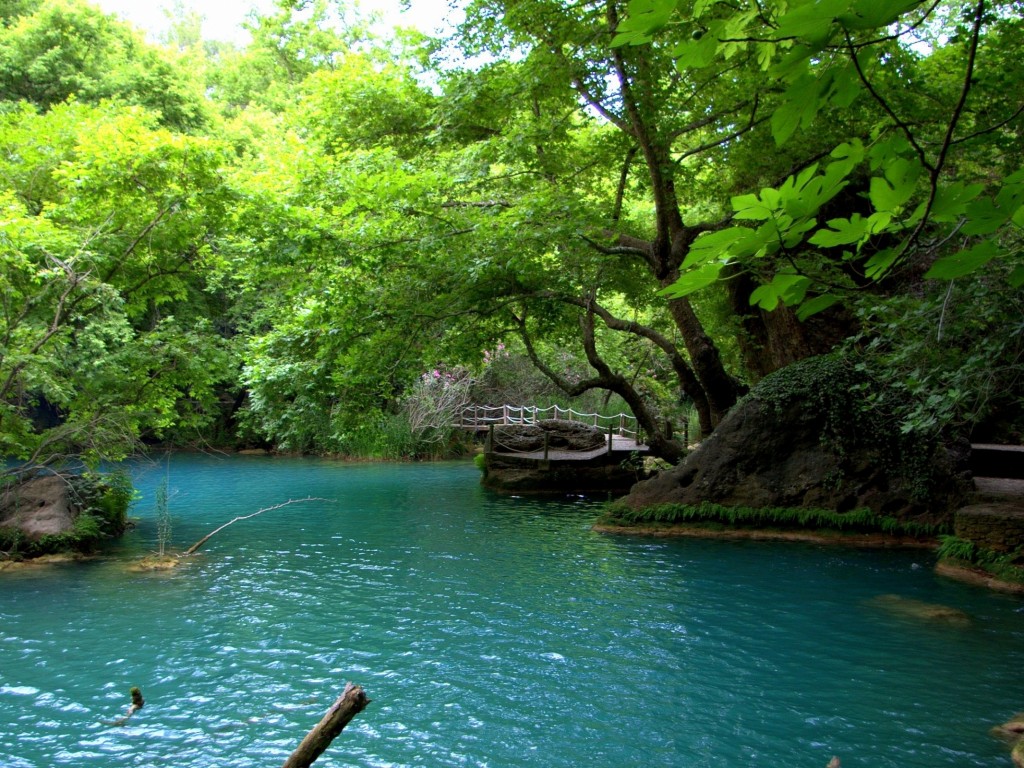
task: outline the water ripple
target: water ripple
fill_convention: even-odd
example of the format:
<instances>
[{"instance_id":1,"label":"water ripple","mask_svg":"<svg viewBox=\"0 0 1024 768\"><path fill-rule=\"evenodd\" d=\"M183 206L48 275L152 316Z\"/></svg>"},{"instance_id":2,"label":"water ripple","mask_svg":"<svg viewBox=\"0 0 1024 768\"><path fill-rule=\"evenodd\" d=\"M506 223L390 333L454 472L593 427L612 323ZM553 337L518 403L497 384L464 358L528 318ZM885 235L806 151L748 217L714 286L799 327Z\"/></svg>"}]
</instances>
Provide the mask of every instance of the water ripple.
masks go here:
<instances>
[{"instance_id":1,"label":"water ripple","mask_svg":"<svg viewBox=\"0 0 1024 768\"><path fill-rule=\"evenodd\" d=\"M294 505L239 524L214 537L194 563L161 579L126 575L114 561L6 580L0 598L0 763L11 768L103 767L247 768L281 763L349 679L363 684L374 701L322 760L326 766L607 766L636 765L691 768L754 765L822 767L836 753L845 764L882 768L988 766L1006 755L987 735L989 725L1023 708L1024 619L1018 602L938 580L904 553L845 553L802 546L616 539L588 531L597 507L584 500L501 499L480 491L471 465L346 466L314 461L232 461L179 457L171 465L171 479L188 505L174 509L175 532L185 546L226 520L285 498L311 495L344 500L327 505ZM975 618L966 630L899 620L877 609L871 599L888 593L960 607ZM142 479L141 525L124 546L141 552L152 548L152 480ZM130 685L140 685L148 703L123 729L103 725L123 714Z\"/></svg>"}]
</instances>

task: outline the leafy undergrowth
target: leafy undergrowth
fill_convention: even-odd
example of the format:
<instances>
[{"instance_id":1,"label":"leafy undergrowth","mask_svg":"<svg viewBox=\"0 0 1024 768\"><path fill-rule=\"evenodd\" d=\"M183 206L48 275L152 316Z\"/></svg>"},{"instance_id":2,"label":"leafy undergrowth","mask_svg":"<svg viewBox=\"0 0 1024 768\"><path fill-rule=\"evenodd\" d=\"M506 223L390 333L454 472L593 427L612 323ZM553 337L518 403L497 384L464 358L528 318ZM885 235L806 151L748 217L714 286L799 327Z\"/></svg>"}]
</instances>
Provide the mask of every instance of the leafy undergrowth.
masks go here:
<instances>
[{"instance_id":1,"label":"leafy undergrowth","mask_svg":"<svg viewBox=\"0 0 1024 768\"><path fill-rule=\"evenodd\" d=\"M607 506L597 524L611 526L653 526L680 525L719 528L775 529L860 534L871 533L918 538L933 538L944 532L935 526L877 514L867 509L859 509L841 513L829 510L785 507L733 507L707 502L695 505L663 504L637 509L620 502L613 502Z\"/></svg>"},{"instance_id":2,"label":"leafy undergrowth","mask_svg":"<svg viewBox=\"0 0 1024 768\"><path fill-rule=\"evenodd\" d=\"M1024 585L1024 548L1018 548L1011 552L998 552L978 545L972 541L949 535L942 537L938 553L939 559L954 566L982 571L1000 580L1013 584Z\"/></svg>"}]
</instances>

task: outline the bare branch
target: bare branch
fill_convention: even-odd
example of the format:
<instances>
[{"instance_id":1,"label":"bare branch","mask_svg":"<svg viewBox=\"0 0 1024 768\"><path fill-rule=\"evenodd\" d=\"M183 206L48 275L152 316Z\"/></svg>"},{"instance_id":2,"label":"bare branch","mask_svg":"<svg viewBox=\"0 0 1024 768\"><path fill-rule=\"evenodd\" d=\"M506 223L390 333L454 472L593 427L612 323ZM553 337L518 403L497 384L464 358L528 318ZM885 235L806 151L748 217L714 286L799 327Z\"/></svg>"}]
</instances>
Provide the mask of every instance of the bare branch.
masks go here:
<instances>
[{"instance_id":1,"label":"bare branch","mask_svg":"<svg viewBox=\"0 0 1024 768\"><path fill-rule=\"evenodd\" d=\"M212 531L194 544L180 556L185 557L192 555L213 536L236 522L252 518L263 513L279 509L292 504L313 501L333 502L334 500L316 497L307 497L300 499L291 499L285 502L272 506L264 508L250 514L236 517Z\"/></svg>"}]
</instances>

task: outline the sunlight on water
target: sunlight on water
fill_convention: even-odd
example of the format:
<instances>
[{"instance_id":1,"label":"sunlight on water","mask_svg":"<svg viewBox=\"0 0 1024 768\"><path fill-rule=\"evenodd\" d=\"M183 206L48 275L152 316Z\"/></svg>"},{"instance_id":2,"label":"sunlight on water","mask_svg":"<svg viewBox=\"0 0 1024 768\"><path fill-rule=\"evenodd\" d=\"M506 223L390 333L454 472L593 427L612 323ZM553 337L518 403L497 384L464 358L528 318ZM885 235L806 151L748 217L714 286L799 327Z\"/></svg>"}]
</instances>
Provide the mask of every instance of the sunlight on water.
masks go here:
<instances>
[{"instance_id":1,"label":"sunlight on water","mask_svg":"<svg viewBox=\"0 0 1024 768\"><path fill-rule=\"evenodd\" d=\"M552 501L497 497L480 489L473 464L345 465L316 460L174 456L170 466L137 467L139 527L117 546L115 558L0 575L0 765L5 768L104 767L244 768L279 765L350 680L362 684L373 701L318 762L317 766L776 766L822 768L837 754L845 767L1010 766L1008 750L986 732L1024 707L1024 601L936 578L927 553L842 551L802 545L618 538L592 533L598 502L577 498ZM183 549L229 519L290 499L316 495L333 501L294 504L233 525L212 538L194 562L170 574L127 574L123 560L156 548L153 490L168 473L175 546ZM901 614L901 602L886 595L949 605L970 615L963 624L926 621ZM141 687L147 705L121 729L106 724L124 714L132 685Z\"/></svg>"}]
</instances>

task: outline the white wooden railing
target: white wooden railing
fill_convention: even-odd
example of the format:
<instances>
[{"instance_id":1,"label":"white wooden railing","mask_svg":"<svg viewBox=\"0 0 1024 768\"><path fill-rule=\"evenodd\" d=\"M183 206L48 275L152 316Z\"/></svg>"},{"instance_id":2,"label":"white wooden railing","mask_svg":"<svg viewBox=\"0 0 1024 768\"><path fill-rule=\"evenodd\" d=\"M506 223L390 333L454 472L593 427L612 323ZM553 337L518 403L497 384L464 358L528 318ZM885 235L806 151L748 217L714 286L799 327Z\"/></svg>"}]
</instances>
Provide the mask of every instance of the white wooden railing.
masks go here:
<instances>
[{"instance_id":1,"label":"white wooden railing","mask_svg":"<svg viewBox=\"0 0 1024 768\"><path fill-rule=\"evenodd\" d=\"M611 432L621 437L638 437L638 427L636 417L622 412L611 417L595 413L584 413L554 405L543 408L535 406L514 406L510 405L494 406L471 405L463 409L456 418L455 427L466 429L484 430L493 425L535 424L539 421L553 419L582 423L598 428L603 432Z\"/></svg>"}]
</instances>

